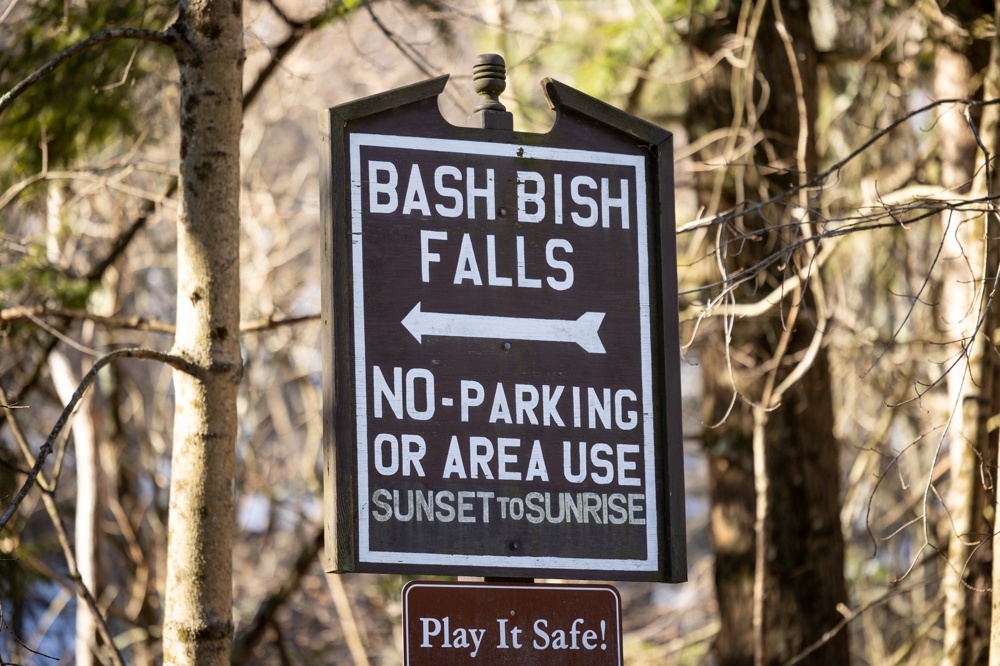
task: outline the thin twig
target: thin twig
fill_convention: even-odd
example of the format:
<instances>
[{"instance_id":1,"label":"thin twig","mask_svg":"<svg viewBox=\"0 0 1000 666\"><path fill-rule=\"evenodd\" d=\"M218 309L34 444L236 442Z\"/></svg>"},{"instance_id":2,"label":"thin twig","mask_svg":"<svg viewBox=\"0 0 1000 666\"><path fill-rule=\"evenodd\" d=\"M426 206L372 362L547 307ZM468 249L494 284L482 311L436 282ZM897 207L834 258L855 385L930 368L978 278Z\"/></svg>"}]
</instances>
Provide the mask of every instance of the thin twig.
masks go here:
<instances>
[{"instance_id":1,"label":"thin twig","mask_svg":"<svg viewBox=\"0 0 1000 666\"><path fill-rule=\"evenodd\" d=\"M269 49L271 53L271 59L260 72L254 82L244 94L243 103L244 111L257 98L264 85L281 65L288 54L308 35L333 20L347 15L351 11L342 0L331 5L325 10L306 20L301 21L292 19L278 6L274 0L268 0L268 4L272 9L292 31L278 46Z\"/></svg>"},{"instance_id":2,"label":"thin twig","mask_svg":"<svg viewBox=\"0 0 1000 666\"><path fill-rule=\"evenodd\" d=\"M37 656L55 661L59 661L58 657L52 656L33 649L27 645L20 639L7 622L3 615L3 600L0 598L0 630L5 629L10 632L15 642L22 648ZM7 662L0 653L0 666L17 666L16 662Z\"/></svg>"},{"instance_id":3,"label":"thin twig","mask_svg":"<svg viewBox=\"0 0 1000 666\"><path fill-rule=\"evenodd\" d=\"M56 318L72 320L86 320L107 328L116 329L137 330L168 334L175 333L175 325L140 316L122 317L113 317L97 315L87 311L68 308L38 306L30 307L14 306L0 310L0 322L12 322L27 319L37 323L40 318ZM55 331L48 331L55 336Z\"/></svg>"},{"instance_id":4,"label":"thin twig","mask_svg":"<svg viewBox=\"0 0 1000 666\"><path fill-rule=\"evenodd\" d=\"M357 622L341 576L336 574L326 574L325 578L332 595L335 607L342 626L347 644L354 663L358 666L369 666L369 662L365 648L366 641L362 637L361 630Z\"/></svg>"},{"instance_id":5,"label":"thin twig","mask_svg":"<svg viewBox=\"0 0 1000 666\"><path fill-rule=\"evenodd\" d=\"M842 606L841 611L843 618L833 627L827 631L823 635L786 663L785 666L793 666L803 662L812 654L831 640L851 622L859 617L872 608L888 601L894 596L913 591L940 578L935 577L919 581L909 586L891 589L881 596L863 605L854 611Z\"/></svg>"},{"instance_id":6,"label":"thin twig","mask_svg":"<svg viewBox=\"0 0 1000 666\"><path fill-rule=\"evenodd\" d=\"M702 227L728 223L752 213L760 211L770 205L798 194L802 190L821 186L828 178L837 173L897 128L909 122L915 117L940 106L961 104L974 107L1000 104L1000 99L983 101L964 98L951 98L936 100L903 115L875 133L840 160L803 183L798 184L771 197L753 203L742 201L740 206L708 217L695 220L680 228L679 233L689 232Z\"/></svg>"},{"instance_id":7,"label":"thin twig","mask_svg":"<svg viewBox=\"0 0 1000 666\"><path fill-rule=\"evenodd\" d=\"M266 317L256 320L244 322L240 325L240 333L251 333L271 330L286 326L290 326L319 320L322 316L317 313L281 318Z\"/></svg>"},{"instance_id":8,"label":"thin twig","mask_svg":"<svg viewBox=\"0 0 1000 666\"><path fill-rule=\"evenodd\" d=\"M365 6L372 20L384 35L399 51L406 58L426 76L432 77L436 74L423 63L410 51L404 45L397 37L381 20L375 13L370 0L363 0Z\"/></svg>"}]
</instances>

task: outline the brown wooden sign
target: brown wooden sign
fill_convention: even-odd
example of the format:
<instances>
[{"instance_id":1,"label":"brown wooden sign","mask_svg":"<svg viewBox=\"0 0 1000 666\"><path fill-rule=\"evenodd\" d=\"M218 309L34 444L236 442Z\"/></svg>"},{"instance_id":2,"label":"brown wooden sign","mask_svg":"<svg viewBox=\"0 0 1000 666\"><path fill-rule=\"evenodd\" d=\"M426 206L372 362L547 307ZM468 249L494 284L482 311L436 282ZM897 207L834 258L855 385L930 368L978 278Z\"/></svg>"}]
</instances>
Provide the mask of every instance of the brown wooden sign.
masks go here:
<instances>
[{"instance_id":1,"label":"brown wooden sign","mask_svg":"<svg viewBox=\"0 0 1000 666\"><path fill-rule=\"evenodd\" d=\"M475 663L481 666L544 664L551 666L620 666L623 662L620 597L614 588L606 585L533 585L458 583L438 583L415 581L405 585L402 593L404 663L408 666L443 666Z\"/></svg>"},{"instance_id":2,"label":"brown wooden sign","mask_svg":"<svg viewBox=\"0 0 1000 666\"><path fill-rule=\"evenodd\" d=\"M454 127L442 119L436 105L445 77L330 109L325 116L328 172L323 200L325 411L328 566L329 570L680 581L686 577L680 419L671 134L551 80L544 85L559 117L549 134Z\"/></svg>"}]
</instances>

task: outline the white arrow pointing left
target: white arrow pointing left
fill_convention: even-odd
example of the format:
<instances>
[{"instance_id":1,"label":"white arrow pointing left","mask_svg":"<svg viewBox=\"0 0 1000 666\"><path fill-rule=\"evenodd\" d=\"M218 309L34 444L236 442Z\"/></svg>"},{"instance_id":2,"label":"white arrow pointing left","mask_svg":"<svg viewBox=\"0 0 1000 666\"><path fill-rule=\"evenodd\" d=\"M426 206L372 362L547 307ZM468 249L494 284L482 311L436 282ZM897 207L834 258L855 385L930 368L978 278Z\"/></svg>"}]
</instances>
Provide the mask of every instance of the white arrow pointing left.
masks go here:
<instances>
[{"instance_id":1,"label":"white arrow pointing left","mask_svg":"<svg viewBox=\"0 0 1000 666\"><path fill-rule=\"evenodd\" d=\"M426 312L422 310L419 301L401 322L419 343L425 335L452 337L512 339L527 341L570 342L577 344L589 353L606 353L598 331L606 315L602 312L586 312L575 320L546 319Z\"/></svg>"}]
</instances>

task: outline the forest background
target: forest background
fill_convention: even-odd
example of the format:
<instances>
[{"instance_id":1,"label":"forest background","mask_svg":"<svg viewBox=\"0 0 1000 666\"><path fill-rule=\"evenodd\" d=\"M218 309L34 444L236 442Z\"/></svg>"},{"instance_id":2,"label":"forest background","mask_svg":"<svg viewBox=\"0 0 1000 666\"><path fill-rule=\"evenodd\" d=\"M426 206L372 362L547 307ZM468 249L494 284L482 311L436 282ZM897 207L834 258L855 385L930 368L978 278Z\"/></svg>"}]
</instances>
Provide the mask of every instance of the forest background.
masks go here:
<instances>
[{"instance_id":1,"label":"forest background","mask_svg":"<svg viewBox=\"0 0 1000 666\"><path fill-rule=\"evenodd\" d=\"M400 663L400 576L323 575L318 556L322 543L318 110L447 72L453 75L441 100L444 117L461 125L476 103L470 76L475 53L500 52L509 64L505 102L518 130L543 132L554 122L538 82L547 75L672 131L675 147L690 581L679 585L623 583L626 664L1000 664L1000 622L991 623L997 434L1000 424L995 287L1000 275L996 223L1000 43L995 3L980 1L755 0L751 1L589 0L130 2L8 0L0 5L0 630L0 663Z\"/></svg>"}]
</instances>

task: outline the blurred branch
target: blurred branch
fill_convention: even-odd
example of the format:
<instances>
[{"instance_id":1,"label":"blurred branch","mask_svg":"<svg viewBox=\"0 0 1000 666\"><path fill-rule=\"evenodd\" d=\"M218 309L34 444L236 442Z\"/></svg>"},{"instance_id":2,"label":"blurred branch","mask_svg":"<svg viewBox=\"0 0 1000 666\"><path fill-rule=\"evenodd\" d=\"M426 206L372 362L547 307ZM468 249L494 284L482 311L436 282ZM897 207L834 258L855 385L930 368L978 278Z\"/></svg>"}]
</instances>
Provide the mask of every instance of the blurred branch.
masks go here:
<instances>
[{"instance_id":1,"label":"blurred branch","mask_svg":"<svg viewBox=\"0 0 1000 666\"><path fill-rule=\"evenodd\" d=\"M279 585L275 588L261 601L253 618L247 627L239 632L234 641L231 657L231 662L234 666L249 663L253 650L263 637L269 625L273 624L276 613L298 589L303 577L314 562L324 542L324 530L321 524L312 539L305 543L290 570Z\"/></svg>"},{"instance_id":2,"label":"blurred branch","mask_svg":"<svg viewBox=\"0 0 1000 666\"><path fill-rule=\"evenodd\" d=\"M112 329L135 330L167 334L172 334L177 330L174 324L137 315L120 317L101 316L86 311L66 308L39 306L27 307L14 306L0 310L0 322L10 322L48 318L57 318L73 320L85 320ZM240 327L240 333L251 333L265 331L312 321L320 320L320 313L282 318L267 317L242 323Z\"/></svg>"},{"instance_id":3,"label":"blurred branch","mask_svg":"<svg viewBox=\"0 0 1000 666\"><path fill-rule=\"evenodd\" d=\"M99 32L63 50L41 67L17 84L6 93L0 96L0 115L13 104L15 100L34 85L50 74L67 61L94 47L113 41L124 40L137 40L175 47L179 38L172 28L162 31L132 28L118 28Z\"/></svg>"},{"instance_id":4,"label":"blurred branch","mask_svg":"<svg viewBox=\"0 0 1000 666\"><path fill-rule=\"evenodd\" d=\"M83 278L91 282L99 282L107 271L124 253L141 229L145 227L156 208L156 201L145 200L138 216L132 222L127 229L116 237L108 254L102 259L93 265ZM12 398L15 403L33 387L41 375L41 371L45 366L49 355L59 342L59 337L50 334L37 361L18 391ZM15 316L15 310L26 310L37 316L47 316L46 311L38 311L34 308L15 308L0 309L0 322L17 320L21 318L32 318L25 314L21 316ZM175 176L170 181L164 191L162 199L170 198L176 191L178 182ZM79 311L63 309L58 316L67 319L86 319L87 317L78 316ZM65 327L61 326L57 329L61 333ZM10 315L12 319L7 319L4 315Z\"/></svg>"},{"instance_id":5,"label":"blurred branch","mask_svg":"<svg viewBox=\"0 0 1000 666\"><path fill-rule=\"evenodd\" d=\"M259 332L312 321L318 321L322 315L316 313L306 315L276 319L272 317L268 317L242 323L240 327L240 333L246 333Z\"/></svg>"},{"instance_id":6,"label":"blurred branch","mask_svg":"<svg viewBox=\"0 0 1000 666\"><path fill-rule=\"evenodd\" d=\"M398 38L398 36L387 27L375 13L370 0L363 0L365 7L374 23L388 40L396 47L398 51L414 65L420 72L429 77L434 77L436 74L426 65L420 61L418 53L404 41Z\"/></svg>"},{"instance_id":7,"label":"blurred branch","mask_svg":"<svg viewBox=\"0 0 1000 666\"><path fill-rule=\"evenodd\" d=\"M818 639L784 665L791 666L805 662L808 657L827 643L850 623L872 608L887 602L898 595L916 590L940 578L936 576L926 580L922 580L908 586L892 588L879 597L862 605L856 611L841 605L837 609L843 617L836 625L827 631Z\"/></svg>"},{"instance_id":8,"label":"blurred branch","mask_svg":"<svg viewBox=\"0 0 1000 666\"><path fill-rule=\"evenodd\" d=\"M99 281L106 271L125 251L137 234L146 224L150 216L156 210L156 203L150 200L146 200L143 205L138 216L132 222L127 229L116 238L110 251L103 259L92 266L85 277L90 281ZM161 199L168 199L173 196L177 189L178 183L177 177L173 177L168 184L162 195Z\"/></svg>"},{"instance_id":9,"label":"blurred branch","mask_svg":"<svg viewBox=\"0 0 1000 666\"><path fill-rule=\"evenodd\" d=\"M290 34L278 45L269 49L272 57L266 66L259 72L257 77L244 94L243 105L244 111L253 103L266 83L288 55L306 36L336 19L341 18L351 13L353 8L347 6L346 2L342 0L331 4L325 10L306 20L296 20L291 18L277 4L274 0L268 0L268 4L271 8L291 30Z\"/></svg>"},{"instance_id":10,"label":"blurred branch","mask_svg":"<svg viewBox=\"0 0 1000 666\"><path fill-rule=\"evenodd\" d=\"M102 368L117 358L135 358L159 361L168 365L179 371L198 377L203 377L205 373L204 369L182 358L166 353L148 349L130 348L113 351L98 359L81 381L69 402L64 408L51 432L40 449L28 477L3 515L0 519L0 531L4 528L34 484L48 456L52 453L54 443L61 433L72 416L77 405L94 381ZM12 420L13 416L9 407L4 406L3 411L6 418ZM9 403L4 392L0 389L0 402Z\"/></svg>"},{"instance_id":11,"label":"blurred branch","mask_svg":"<svg viewBox=\"0 0 1000 666\"><path fill-rule=\"evenodd\" d=\"M836 174L897 128L905 124L915 117L943 105L965 105L969 107L986 106L1000 104L1000 99L983 101L960 98L949 98L931 102L899 117L874 134L843 158L822 172L772 197L756 202L742 202L739 207L705 218L696 219L678 228L677 233L690 232L700 228L730 223L751 213L758 213L766 207L797 195L802 191L823 187L827 179ZM752 232L736 235L735 240L741 240L753 237Z\"/></svg>"},{"instance_id":12,"label":"blurred branch","mask_svg":"<svg viewBox=\"0 0 1000 666\"><path fill-rule=\"evenodd\" d=\"M353 662L358 666L369 666L369 662L365 648L367 641L363 638L355 617L343 583L342 577L336 574L326 574L325 577L333 599L335 607L345 634L345 639L352 657Z\"/></svg>"},{"instance_id":13,"label":"blurred branch","mask_svg":"<svg viewBox=\"0 0 1000 666\"><path fill-rule=\"evenodd\" d=\"M96 627L102 639L110 661L115 666L126 666L123 658L115 644L114 639L92 593L84 583L79 571L70 539L58 511L54 498L50 492L43 492L42 497L48 514L57 532L57 537L66 560L70 579L73 583L78 597L83 599L93 616ZM0 522L0 529L4 526Z\"/></svg>"},{"instance_id":14,"label":"blurred branch","mask_svg":"<svg viewBox=\"0 0 1000 666\"><path fill-rule=\"evenodd\" d=\"M72 320L87 320L108 328L146 331L170 334L175 333L175 325L139 316L125 317L110 317L93 314L84 310L41 306L28 307L14 306L0 310L0 322L9 322L47 318L58 318Z\"/></svg>"},{"instance_id":15,"label":"blurred branch","mask_svg":"<svg viewBox=\"0 0 1000 666\"><path fill-rule=\"evenodd\" d=\"M1 531L13 516L37 480L42 490L42 499L54 527L67 564L70 579L74 586L78 597L88 606L106 650L108 660L115 666L124 666L124 661L115 644L114 640L91 592L84 582L79 570L72 544L56 505L54 494L54 481L45 481L42 468L48 456L52 453L55 442L63 431L89 387L93 384L102 368L117 358L135 358L159 361L183 372L202 377L206 370L182 358L167 353L146 349L121 349L109 353L98 359L80 382L33 462L32 467L20 489L0 519ZM0 386L0 401L5 418L9 422L22 448L27 461L31 462L32 455L12 413L6 393Z\"/></svg>"},{"instance_id":16,"label":"blurred branch","mask_svg":"<svg viewBox=\"0 0 1000 666\"><path fill-rule=\"evenodd\" d=\"M27 479L0 521L0 531L14 514L32 486L37 477L41 476L37 483L42 490L43 503L57 534L57 539L63 551L70 579L77 595L87 606L93 618L95 627L109 650L108 658L114 666L124 666L124 662L114 642L113 638L91 592L83 580L78 567L74 551L56 504L54 496L54 484L45 480L40 471L45 458L52 449L52 443L58 435L66 421L61 418L35 460ZM5 404L2 408L26 459L30 464L32 456L23 434L8 408ZM74 395L64 414L71 414L85 391L85 387L81 381L81 388ZM88 385L96 378L97 371L93 369L84 380L90 377ZM6 393L0 385L0 401L7 402ZM52 574L54 580L62 584L61 580Z\"/></svg>"},{"instance_id":17,"label":"blurred branch","mask_svg":"<svg viewBox=\"0 0 1000 666\"><path fill-rule=\"evenodd\" d=\"M33 649L24 643L17 635L10 626L4 616L3 600L0 598L0 631L5 630L9 631L13 639L20 647L37 656L54 661L59 661L58 657L52 656ZM8 662L0 653L0 666L15 666L14 662Z\"/></svg>"}]
</instances>

